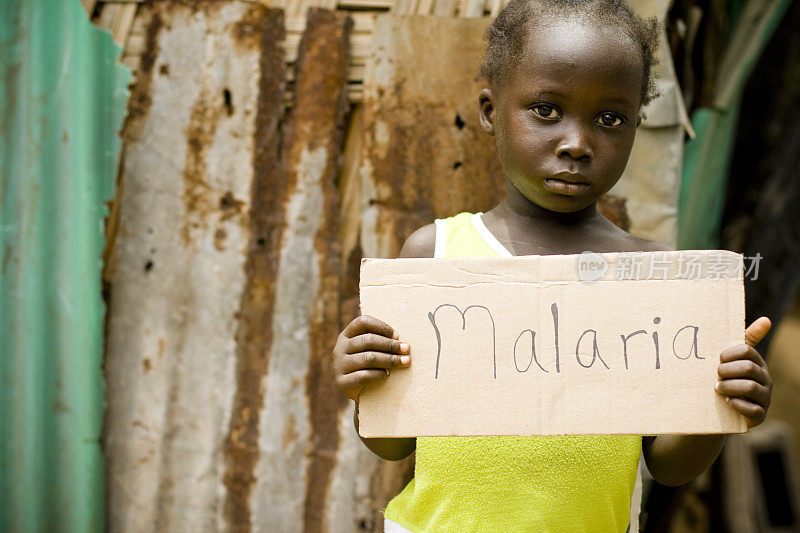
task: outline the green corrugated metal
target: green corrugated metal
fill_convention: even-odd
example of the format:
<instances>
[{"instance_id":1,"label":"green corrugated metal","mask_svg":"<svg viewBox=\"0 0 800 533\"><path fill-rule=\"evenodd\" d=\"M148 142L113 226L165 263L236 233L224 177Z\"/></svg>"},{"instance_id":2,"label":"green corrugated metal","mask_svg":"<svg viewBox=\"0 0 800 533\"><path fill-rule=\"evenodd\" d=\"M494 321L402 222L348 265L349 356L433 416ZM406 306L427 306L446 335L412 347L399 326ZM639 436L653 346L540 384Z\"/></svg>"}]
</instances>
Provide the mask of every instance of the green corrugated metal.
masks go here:
<instances>
[{"instance_id":1,"label":"green corrugated metal","mask_svg":"<svg viewBox=\"0 0 800 533\"><path fill-rule=\"evenodd\" d=\"M113 195L120 140L117 135L124 113L130 71L114 62L120 51L107 34L91 25L78 0L0 0L0 245L0 531L18 532L55 531L85 532L103 530L103 464L100 443L103 403L102 373L103 305L101 294L101 261L105 204Z\"/></svg>"},{"instance_id":2,"label":"green corrugated metal","mask_svg":"<svg viewBox=\"0 0 800 533\"><path fill-rule=\"evenodd\" d=\"M679 249L694 249L717 248L728 180L730 163L738 125L739 111L744 88L752 70L792 0L749 0L742 2L737 0L730 3L737 20L729 46L729 60L737 66L730 70L732 80L727 93L718 95L715 108L699 108L692 114L692 126L696 133L695 139L688 141L685 148L679 206L677 245Z\"/></svg>"}]
</instances>

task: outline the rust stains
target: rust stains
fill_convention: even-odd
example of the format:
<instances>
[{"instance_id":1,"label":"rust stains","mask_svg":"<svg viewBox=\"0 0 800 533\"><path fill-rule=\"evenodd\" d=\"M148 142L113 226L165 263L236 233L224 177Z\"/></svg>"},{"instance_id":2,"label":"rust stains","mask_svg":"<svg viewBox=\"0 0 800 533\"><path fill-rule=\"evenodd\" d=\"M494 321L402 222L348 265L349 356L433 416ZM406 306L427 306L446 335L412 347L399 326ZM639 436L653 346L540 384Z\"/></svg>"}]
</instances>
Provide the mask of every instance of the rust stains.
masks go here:
<instances>
[{"instance_id":1,"label":"rust stains","mask_svg":"<svg viewBox=\"0 0 800 533\"><path fill-rule=\"evenodd\" d=\"M352 21L346 14L312 7L308 12L305 31L300 44L296 66L296 80L288 167L295 173L301 166L302 154L322 148L327 154L321 180L323 203L322 212L318 214L322 221L314 242L319 269L319 286L310 321L310 354L306 385L308 393L311 437L311 455L308 463L303 525L306 532L326 531L324 511L339 446L338 415L347 402L335 389L330 361L330 355L340 327L340 255L338 244L339 195L335 184L340 165L338 157L342 150L345 114L347 110L347 53Z\"/></svg>"},{"instance_id":2,"label":"rust stains","mask_svg":"<svg viewBox=\"0 0 800 533\"><path fill-rule=\"evenodd\" d=\"M188 245L192 240L191 231L193 224L197 225L202 218L212 212L214 205L209 197L212 192L205 180L207 171L206 159L209 148L213 142L222 110L213 100L206 91L202 91L192 108L189 123L185 133L187 144L186 158L183 175L184 185L183 197L186 213L181 234L184 242Z\"/></svg>"},{"instance_id":3,"label":"rust stains","mask_svg":"<svg viewBox=\"0 0 800 533\"><path fill-rule=\"evenodd\" d=\"M254 4L248 11L248 21L256 35L249 42L260 50L260 74L253 158L253 177L249 218L250 236L245 267L246 280L240 307L236 337L237 351L236 389L228 435L224 446L225 462L223 481L226 488L223 512L229 531L247 532L252 530L251 513L249 498L255 479L253 472L259 457L259 417L264 392L260 386L267 372L272 336L272 312L280 250L280 238L285 216L284 209L287 193L285 180L282 175L279 156L280 122L283 115L283 97L286 79L284 57L280 42L284 40L283 11Z\"/></svg>"},{"instance_id":4,"label":"rust stains","mask_svg":"<svg viewBox=\"0 0 800 533\"><path fill-rule=\"evenodd\" d=\"M362 158L371 170L374 193L369 199L375 219L375 231L385 247L367 252L396 257L405 239L415 230L439 217L449 216L461 211L485 211L497 204L504 195L504 178L494 140L483 132L476 118L478 87L471 77L482 59L481 37L486 25L479 20L417 18L382 20L375 30L375 61L389 66L364 83L364 149ZM429 46L431 35L438 35L436 49ZM458 65L453 64L452 57L462 58Z\"/></svg>"},{"instance_id":5,"label":"rust stains","mask_svg":"<svg viewBox=\"0 0 800 533\"><path fill-rule=\"evenodd\" d=\"M286 453L288 452L290 447L296 443L300 433L297 432L296 423L293 418L290 418L287 425L282 438L282 450Z\"/></svg>"},{"instance_id":6,"label":"rust stains","mask_svg":"<svg viewBox=\"0 0 800 533\"><path fill-rule=\"evenodd\" d=\"M136 77L136 81L128 100L128 112L122 130L122 139L127 142L136 141L140 138L145 118L149 112L152 103L151 92L153 69L159 51L158 40L159 35L164 25L164 21L158 9L152 6L147 6L152 10L146 28L145 44L141 57L140 67Z\"/></svg>"},{"instance_id":7,"label":"rust stains","mask_svg":"<svg viewBox=\"0 0 800 533\"><path fill-rule=\"evenodd\" d=\"M255 49L261 46L263 34L263 27L261 26L263 19L262 6L253 5L245 13L230 29L235 45L243 50L247 51Z\"/></svg>"},{"instance_id":8,"label":"rust stains","mask_svg":"<svg viewBox=\"0 0 800 533\"><path fill-rule=\"evenodd\" d=\"M215 248L219 251L225 251L225 240L227 237L227 233L224 228L219 227L221 228L217 228L214 234L214 244Z\"/></svg>"},{"instance_id":9,"label":"rust stains","mask_svg":"<svg viewBox=\"0 0 800 533\"><path fill-rule=\"evenodd\" d=\"M240 214L244 205L244 201L235 198L229 190L220 198L219 205L219 209L222 214L220 220L224 221L229 219L236 215Z\"/></svg>"},{"instance_id":10,"label":"rust stains","mask_svg":"<svg viewBox=\"0 0 800 533\"><path fill-rule=\"evenodd\" d=\"M612 194L605 194L598 199L597 208L600 213L621 229L628 232L631 226L631 221L628 215L626 205L626 199Z\"/></svg>"}]
</instances>

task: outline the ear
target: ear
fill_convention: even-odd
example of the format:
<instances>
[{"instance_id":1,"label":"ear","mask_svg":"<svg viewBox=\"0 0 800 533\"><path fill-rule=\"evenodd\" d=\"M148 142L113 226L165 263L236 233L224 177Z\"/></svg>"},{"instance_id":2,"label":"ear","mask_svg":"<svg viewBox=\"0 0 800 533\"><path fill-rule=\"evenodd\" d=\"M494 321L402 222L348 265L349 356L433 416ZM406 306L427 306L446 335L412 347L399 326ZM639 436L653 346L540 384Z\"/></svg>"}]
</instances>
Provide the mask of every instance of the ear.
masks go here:
<instances>
[{"instance_id":1,"label":"ear","mask_svg":"<svg viewBox=\"0 0 800 533\"><path fill-rule=\"evenodd\" d=\"M488 135L495 135L494 122L494 107L492 94L490 89L485 88L481 90L479 97L479 119L481 126Z\"/></svg>"}]
</instances>

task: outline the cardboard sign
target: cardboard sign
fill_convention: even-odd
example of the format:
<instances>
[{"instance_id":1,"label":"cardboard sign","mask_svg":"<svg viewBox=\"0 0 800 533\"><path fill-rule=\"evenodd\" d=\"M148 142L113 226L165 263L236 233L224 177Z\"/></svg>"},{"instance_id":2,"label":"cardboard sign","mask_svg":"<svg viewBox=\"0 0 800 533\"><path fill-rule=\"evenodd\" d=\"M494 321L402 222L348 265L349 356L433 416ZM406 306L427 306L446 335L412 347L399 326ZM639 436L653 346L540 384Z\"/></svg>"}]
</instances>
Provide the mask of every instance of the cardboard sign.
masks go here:
<instances>
[{"instance_id":1,"label":"cardboard sign","mask_svg":"<svg viewBox=\"0 0 800 533\"><path fill-rule=\"evenodd\" d=\"M471 435L642 434L745 433L747 423L714 390L720 354L724 349L744 342L744 299L741 255L724 251L663 252L490 258L363 260L361 267L361 311L389 323L411 347L411 367L393 370L387 379L362 392L359 402L359 431L363 437L389 437Z\"/></svg>"}]
</instances>

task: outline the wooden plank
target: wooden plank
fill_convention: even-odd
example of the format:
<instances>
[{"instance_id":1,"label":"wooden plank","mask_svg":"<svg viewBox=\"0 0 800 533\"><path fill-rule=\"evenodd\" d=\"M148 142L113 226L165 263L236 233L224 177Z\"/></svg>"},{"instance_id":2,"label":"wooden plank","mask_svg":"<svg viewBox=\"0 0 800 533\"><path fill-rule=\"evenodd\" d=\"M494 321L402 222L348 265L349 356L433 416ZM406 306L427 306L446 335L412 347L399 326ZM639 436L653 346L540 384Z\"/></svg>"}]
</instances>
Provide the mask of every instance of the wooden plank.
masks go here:
<instances>
[{"instance_id":1,"label":"wooden plank","mask_svg":"<svg viewBox=\"0 0 800 533\"><path fill-rule=\"evenodd\" d=\"M146 35L143 33L131 33L126 44L125 55L135 55L137 56L142 54L145 48L146 39Z\"/></svg>"},{"instance_id":2,"label":"wooden plank","mask_svg":"<svg viewBox=\"0 0 800 533\"><path fill-rule=\"evenodd\" d=\"M484 0L463 0L462 4L462 8L460 8L460 16L464 18L478 18L483 16L484 8Z\"/></svg>"},{"instance_id":3,"label":"wooden plank","mask_svg":"<svg viewBox=\"0 0 800 533\"><path fill-rule=\"evenodd\" d=\"M366 67L365 65L353 65L351 64L347 66L347 76L348 80L358 81L362 80L365 73ZM287 81L291 83L295 81L295 74L291 68L287 73Z\"/></svg>"},{"instance_id":4,"label":"wooden plank","mask_svg":"<svg viewBox=\"0 0 800 533\"><path fill-rule=\"evenodd\" d=\"M416 13L417 4L417 0L396 0L395 6L393 7L392 12L399 15L408 15Z\"/></svg>"},{"instance_id":5,"label":"wooden plank","mask_svg":"<svg viewBox=\"0 0 800 533\"><path fill-rule=\"evenodd\" d=\"M103 4L98 7L100 7L98 16L94 22L99 27L110 32L113 27L114 21L121 6L117 4Z\"/></svg>"},{"instance_id":6,"label":"wooden plank","mask_svg":"<svg viewBox=\"0 0 800 533\"><path fill-rule=\"evenodd\" d=\"M434 4L434 0L420 0L418 5L417 14L422 15L430 15Z\"/></svg>"},{"instance_id":7,"label":"wooden plank","mask_svg":"<svg viewBox=\"0 0 800 533\"><path fill-rule=\"evenodd\" d=\"M134 20L134 23L131 30L132 34L144 33L146 28L146 23L147 17L145 11L147 11L143 9L137 11L137 15Z\"/></svg>"},{"instance_id":8,"label":"wooden plank","mask_svg":"<svg viewBox=\"0 0 800 533\"><path fill-rule=\"evenodd\" d=\"M141 64L141 60L140 56L136 55L124 55L120 61L129 68L134 73L138 71Z\"/></svg>"},{"instance_id":9,"label":"wooden plank","mask_svg":"<svg viewBox=\"0 0 800 533\"><path fill-rule=\"evenodd\" d=\"M435 3L433 14L437 16L444 17L451 17L454 15L457 5L457 0L436 0L436 5Z\"/></svg>"},{"instance_id":10,"label":"wooden plank","mask_svg":"<svg viewBox=\"0 0 800 533\"><path fill-rule=\"evenodd\" d=\"M88 16L90 17L93 15L97 2L97 0L81 0L81 3Z\"/></svg>"},{"instance_id":11,"label":"wooden plank","mask_svg":"<svg viewBox=\"0 0 800 533\"><path fill-rule=\"evenodd\" d=\"M352 36L350 43L350 49L349 53L352 62L364 64L370 52L372 44L372 35L368 34L357 34ZM286 35L285 41L281 45L285 52L287 62L291 63L296 60L300 41L302 37L297 34Z\"/></svg>"},{"instance_id":12,"label":"wooden plank","mask_svg":"<svg viewBox=\"0 0 800 533\"><path fill-rule=\"evenodd\" d=\"M339 0L337 7L341 9L358 9L381 10L390 10L394 5L394 0Z\"/></svg>"},{"instance_id":13,"label":"wooden plank","mask_svg":"<svg viewBox=\"0 0 800 533\"><path fill-rule=\"evenodd\" d=\"M138 7L140 7L134 3L122 5L117 12L113 22L111 33L113 41L124 47L132 28Z\"/></svg>"},{"instance_id":14,"label":"wooden plank","mask_svg":"<svg viewBox=\"0 0 800 533\"><path fill-rule=\"evenodd\" d=\"M371 34L374 28L376 14L372 12L350 12L349 15L353 21L353 27L351 35L360 34ZM303 14L286 17L286 31L287 35L300 34L305 30L306 18Z\"/></svg>"}]
</instances>

